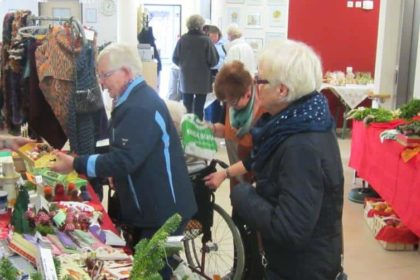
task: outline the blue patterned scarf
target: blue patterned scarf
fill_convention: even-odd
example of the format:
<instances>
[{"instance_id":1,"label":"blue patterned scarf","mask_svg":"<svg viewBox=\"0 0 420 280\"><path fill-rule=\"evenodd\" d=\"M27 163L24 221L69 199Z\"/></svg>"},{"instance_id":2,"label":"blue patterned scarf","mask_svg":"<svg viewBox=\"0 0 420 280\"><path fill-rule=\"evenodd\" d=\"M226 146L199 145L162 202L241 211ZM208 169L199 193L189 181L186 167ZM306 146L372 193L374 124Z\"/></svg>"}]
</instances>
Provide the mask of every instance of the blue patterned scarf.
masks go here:
<instances>
[{"instance_id":1,"label":"blue patterned scarf","mask_svg":"<svg viewBox=\"0 0 420 280\"><path fill-rule=\"evenodd\" d=\"M251 131L253 139L253 149L251 154L252 162L252 169L259 172L268 158L272 155L282 142L292 135L305 132L324 132L329 130L335 124L329 110L326 97L315 91L295 101L282 111L276 115L272 116L267 113L262 116Z\"/></svg>"}]
</instances>

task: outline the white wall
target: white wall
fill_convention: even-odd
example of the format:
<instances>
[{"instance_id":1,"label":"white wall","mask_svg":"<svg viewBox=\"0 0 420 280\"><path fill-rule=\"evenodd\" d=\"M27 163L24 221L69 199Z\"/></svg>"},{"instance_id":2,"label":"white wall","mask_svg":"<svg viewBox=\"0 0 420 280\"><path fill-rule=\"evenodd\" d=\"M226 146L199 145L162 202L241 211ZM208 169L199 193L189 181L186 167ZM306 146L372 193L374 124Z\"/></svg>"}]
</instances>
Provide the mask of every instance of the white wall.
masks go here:
<instances>
[{"instance_id":1,"label":"white wall","mask_svg":"<svg viewBox=\"0 0 420 280\"><path fill-rule=\"evenodd\" d=\"M117 42L117 24L118 4L117 6L117 10L115 14L111 16L104 16L100 11L100 1L96 0L91 3L83 4L83 19L82 21L84 25L89 26L96 30L98 34L97 41L97 45L99 46L107 42ZM87 12L96 12L96 22L87 22ZM122 0L114 0L117 1L124 1Z\"/></svg>"},{"instance_id":2,"label":"white wall","mask_svg":"<svg viewBox=\"0 0 420 280\"><path fill-rule=\"evenodd\" d=\"M419 34L418 38L419 38L418 42L417 57L416 67L415 74L413 97L417 99L420 99L420 28L419 30Z\"/></svg>"},{"instance_id":3,"label":"white wall","mask_svg":"<svg viewBox=\"0 0 420 280\"><path fill-rule=\"evenodd\" d=\"M38 4L36 1L32 0L0 0L0 34L2 34L3 28L3 19L6 13L10 11L17 10L30 10L34 15L38 15ZM0 35L0 41L2 40Z\"/></svg>"},{"instance_id":4,"label":"white wall","mask_svg":"<svg viewBox=\"0 0 420 280\"><path fill-rule=\"evenodd\" d=\"M401 18L402 0L382 0L380 3L380 9L378 33L376 56L374 90L377 93L386 93L391 94L391 99L386 101L383 107L389 108L393 108L395 103L396 69L398 64L399 52L399 43L401 36Z\"/></svg>"}]
</instances>

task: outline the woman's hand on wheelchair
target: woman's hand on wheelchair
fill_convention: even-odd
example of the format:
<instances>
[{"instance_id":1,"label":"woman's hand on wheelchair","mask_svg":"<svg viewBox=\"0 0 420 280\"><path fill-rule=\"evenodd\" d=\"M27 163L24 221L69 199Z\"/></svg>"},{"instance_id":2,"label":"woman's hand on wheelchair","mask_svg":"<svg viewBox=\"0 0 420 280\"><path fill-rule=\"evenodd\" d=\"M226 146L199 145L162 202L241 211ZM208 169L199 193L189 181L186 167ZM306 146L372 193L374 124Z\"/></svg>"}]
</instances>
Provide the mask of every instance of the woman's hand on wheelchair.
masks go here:
<instances>
[{"instance_id":1,"label":"woman's hand on wheelchair","mask_svg":"<svg viewBox=\"0 0 420 280\"><path fill-rule=\"evenodd\" d=\"M210 174L205 177L204 176L205 185L211 189L212 189L216 190L226 178L226 172L223 170L222 170Z\"/></svg>"}]
</instances>

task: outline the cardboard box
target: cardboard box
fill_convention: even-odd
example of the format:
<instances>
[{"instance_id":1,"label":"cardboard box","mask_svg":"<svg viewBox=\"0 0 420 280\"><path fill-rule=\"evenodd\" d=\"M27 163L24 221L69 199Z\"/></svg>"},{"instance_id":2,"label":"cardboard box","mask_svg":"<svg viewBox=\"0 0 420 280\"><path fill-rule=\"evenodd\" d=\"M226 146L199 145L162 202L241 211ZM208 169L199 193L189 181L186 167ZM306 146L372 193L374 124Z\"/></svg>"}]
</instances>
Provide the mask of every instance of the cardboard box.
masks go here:
<instances>
[{"instance_id":1,"label":"cardboard box","mask_svg":"<svg viewBox=\"0 0 420 280\"><path fill-rule=\"evenodd\" d=\"M52 162L55 161L56 157L52 153L48 153L39 157L35 159L29 155L34 150L36 146L44 143L27 143L27 144L23 146L18 149L18 152L20 155L25 161L27 163L26 168L32 170L33 168L37 168L50 167Z\"/></svg>"}]
</instances>

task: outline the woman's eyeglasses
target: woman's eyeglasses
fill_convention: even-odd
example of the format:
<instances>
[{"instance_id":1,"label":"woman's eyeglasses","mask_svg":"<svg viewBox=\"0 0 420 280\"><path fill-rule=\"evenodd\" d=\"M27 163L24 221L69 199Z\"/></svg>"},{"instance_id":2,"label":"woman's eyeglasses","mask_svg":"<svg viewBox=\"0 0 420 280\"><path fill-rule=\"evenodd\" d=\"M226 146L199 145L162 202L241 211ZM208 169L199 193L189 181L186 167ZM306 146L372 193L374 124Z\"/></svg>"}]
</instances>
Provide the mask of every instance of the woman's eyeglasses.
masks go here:
<instances>
[{"instance_id":1,"label":"woman's eyeglasses","mask_svg":"<svg viewBox=\"0 0 420 280\"><path fill-rule=\"evenodd\" d=\"M265 84L269 84L269 81L265 79L259 79L258 75L257 77L256 75L254 78L254 84L256 85Z\"/></svg>"}]
</instances>

